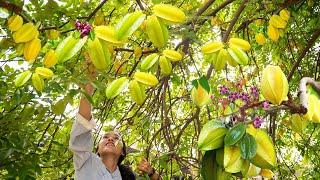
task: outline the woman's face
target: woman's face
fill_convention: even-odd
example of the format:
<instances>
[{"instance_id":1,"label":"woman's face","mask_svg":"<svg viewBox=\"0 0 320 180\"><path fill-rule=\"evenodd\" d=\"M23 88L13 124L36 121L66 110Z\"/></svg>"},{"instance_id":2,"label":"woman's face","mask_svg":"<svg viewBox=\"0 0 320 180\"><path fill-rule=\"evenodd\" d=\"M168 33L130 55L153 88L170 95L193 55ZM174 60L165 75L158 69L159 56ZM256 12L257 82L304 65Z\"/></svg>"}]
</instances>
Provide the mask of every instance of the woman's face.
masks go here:
<instances>
[{"instance_id":1,"label":"woman's face","mask_svg":"<svg viewBox=\"0 0 320 180\"><path fill-rule=\"evenodd\" d=\"M102 138L99 143L98 152L100 155L101 156L107 155L110 154L116 155L119 158L122 152L122 148L123 146L121 136L119 133L112 131L110 132L108 132L102 136Z\"/></svg>"}]
</instances>

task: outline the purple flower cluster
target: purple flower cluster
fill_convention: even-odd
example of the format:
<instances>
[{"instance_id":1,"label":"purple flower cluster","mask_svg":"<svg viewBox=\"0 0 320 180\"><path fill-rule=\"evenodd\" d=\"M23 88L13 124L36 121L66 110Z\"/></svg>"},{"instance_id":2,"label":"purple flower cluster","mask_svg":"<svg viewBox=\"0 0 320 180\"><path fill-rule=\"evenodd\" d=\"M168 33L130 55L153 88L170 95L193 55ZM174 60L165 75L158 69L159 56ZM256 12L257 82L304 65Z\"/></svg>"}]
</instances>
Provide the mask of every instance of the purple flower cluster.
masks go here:
<instances>
[{"instance_id":1,"label":"purple flower cluster","mask_svg":"<svg viewBox=\"0 0 320 180\"><path fill-rule=\"evenodd\" d=\"M239 98L239 93L235 92L231 92L228 97L231 102L233 102Z\"/></svg>"},{"instance_id":2,"label":"purple flower cluster","mask_svg":"<svg viewBox=\"0 0 320 180\"><path fill-rule=\"evenodd\" d=\"M254 118L253 122L253 126L256 128L260 128L263 122L263 118L259 116L258 116Z\"/></svg>"},{"instance_id":3,"label":"purple flower cluster","mask_svg":"<svg viewBox=\"0 0 320 180\"><path fill-rule=\"evenodd\" d=\"M250 89L250 94L245 92L234 92L230 91L230 90L227 86L223 85L219 87L219 91L221 95L228 95L228 98L230 102L233 102L237 100L237 99L241 99L242 101L247 103L251 101L251 100L255 100L258 99L259 95L259 91L257 87L253 86Z\"/></svg>"},{"instance_id":4,"label":"purple flower cluster","mask_svg":"<svg viewBox=\"0 0 320 180\"><path fill-rule=\"evenodd\" d=\"M250 101L250 97L248 93L242 92L241 93L235 92L230 92L228 97L231 102L233 102L238 99L240 99L245 102L248 103Z\"/></svg>"},{"instance_id":5,"label":"purple flower cluster","mask_svg":"<svg viewBox=\"0 0 320 180\"><path fill-rule=\"evenodd\" d=\"M224 85L223 85L219 87L220 94L225 95L229 94L229 88Z\"/></svg>"},{"instance_id":6,"label":"purple flower cluster","mask_svg":"<svg viewBox=\"0 0 320 180\"><path fill-rule=\"evenodd\" d=\"M239 96L240 99L245 102L249 102L250 101L250 97L248 93L246 93L242 92Z\"/></svg>"},{"instance_id":7,"label":"purple flower cluster","mask_svg":"<svg viewBox=\"0 0 320 180\"><path fill-rule=\"evenodd\" d=\"M259 96L259 89L257 87L253 86L251 87L250 88L250 92L254 98L255 97L258 98Z\"/></svg>"},{"instance_id":8,"label":"purple flower cluster","mask_svg":"<svg viewBox=\"0 0 320 180\"><path fill-rule=\"evenodd\" d=\"M268 101L264 101L262 104L263 109L265 109L265 110L269 108L270 105Z\"/></svg>"},{"instance_id":9,"label":"purple flower cluster","mask_svg":"<svg viewBox=\"0 0 320 180\"><path fill-rule=\"evenodd\" d=\"M81 35L81 38L88 35L92 29L91 25L90 24L86 22L82 22L81 24L81 22L77 20L75 24L76 29L80 31L81 32L80 37Z\"/></svg>"}]
</instances>

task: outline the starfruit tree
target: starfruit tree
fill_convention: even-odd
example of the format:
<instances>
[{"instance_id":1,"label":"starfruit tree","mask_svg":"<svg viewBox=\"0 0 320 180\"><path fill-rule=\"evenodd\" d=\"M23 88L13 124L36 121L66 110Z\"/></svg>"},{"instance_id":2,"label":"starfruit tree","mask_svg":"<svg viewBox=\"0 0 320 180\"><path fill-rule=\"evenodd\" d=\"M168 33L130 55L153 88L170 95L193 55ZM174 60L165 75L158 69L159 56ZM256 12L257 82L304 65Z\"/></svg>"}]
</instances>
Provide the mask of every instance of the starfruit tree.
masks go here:
<instances>
[{"instance_id":1,"label":"starfruit tree","mask_svg":"<svg viewBox=\"0 0 320 180\"><path fill-rule=\"evenodd\" d=\"M117 128L123 135L130 152L125 162L135 170L140 158L145 156L164 179L180 178L201 179L230 179L258 177L284 179L319 179L320 115L320 24L320 2L313 0L207 0L203 1L183 0L174 1L144 0L129 1L123 0L41 0L37 1L1 0L0 5L0 113L0 179L73 179L72 155L68 149L69 135L80 97L86 97L92 105L94 117L98 124L95 130L95 144L99 141L99 134L108 129ZM91 97L81 87L89 82L96 89ZM147 176L136 174L143 179Z\"/></svg>"}]
</instances>

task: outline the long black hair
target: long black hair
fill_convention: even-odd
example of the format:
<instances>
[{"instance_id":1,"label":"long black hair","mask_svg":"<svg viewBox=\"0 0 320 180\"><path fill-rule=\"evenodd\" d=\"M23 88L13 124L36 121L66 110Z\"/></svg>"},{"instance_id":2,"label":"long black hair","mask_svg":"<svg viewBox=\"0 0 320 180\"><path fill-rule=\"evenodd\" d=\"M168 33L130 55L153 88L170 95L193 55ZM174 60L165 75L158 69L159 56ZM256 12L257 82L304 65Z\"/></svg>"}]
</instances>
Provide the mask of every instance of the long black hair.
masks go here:
<instances>
[{"instance_id":1,"label":"long black hair","mask_svg":"<svg viewBox=\"0 0 320 180\"><path fill-rule=\"evenodd\" d=\"M117 166L118 164L119 169L122 179L123 180L135 180L136 178L134 173L130 167L126 165L123 165L122 163L125 158L127 154L126 148L126 144L124 142L122 138L122 142L123 146L122 149L122 153L119 158L118 161ZM98 147L97 149L97 154L100 158L100 155L98 151Z\"/></svg>"},{"instance_id":2,"label":"long black hair","mask_svg":"<svg viewBox=\"0 0 320 180\"><path fill-rule=\"evenodd\" d=\"M135 175L130 167L126 165L121 164L122 162L125 158L127 154L126 148L126 144L124 142L122 138L122 142L123 146L122 149L122 153L119 158L118 163L117 162L119 169L120 173L123 180L136 180Z\"/></svg>"}]
</instances>

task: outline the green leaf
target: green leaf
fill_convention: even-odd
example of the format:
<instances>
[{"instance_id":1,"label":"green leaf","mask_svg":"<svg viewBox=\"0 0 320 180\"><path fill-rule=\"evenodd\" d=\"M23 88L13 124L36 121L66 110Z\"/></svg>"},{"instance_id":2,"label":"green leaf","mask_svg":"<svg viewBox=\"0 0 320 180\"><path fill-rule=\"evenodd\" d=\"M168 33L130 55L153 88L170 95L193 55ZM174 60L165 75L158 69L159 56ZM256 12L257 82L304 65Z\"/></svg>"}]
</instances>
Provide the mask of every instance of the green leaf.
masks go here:
<instances>
[{"instance_id":1,"label":"green leaf","mask_svg":"<svg viewBox=\"0 0 320 180\"><path fill-rule=\"evenodd\" d=\"M193 80L192 83L192 85L196 88L198 88L198 80Z\"/></svg>"},{"instance_id":2,"label":"green leaf","mask_svg":"<svg viewBox=\"0 0 320 180\"><path fill-rule=\"evenodd\" d=\"M52 112L56 115L60 115L64 113L67 103L68 102L64 99L60 99L62 100L59 100L56 104L52 105Z\"/></svg>"},{"instance_id":3,"label":"green leaf","mask_svg":"<svg viewBox=\"0 0 320 180\"><path fill-rule=\"evenodd\" d=\"M93 105L94 103L92 96L85 92L86 91L81 91L81 92L86 98L90 103L91 104Z\"/></svg>"},{"instance_id":4,"label":"green leaf","mask_svg":"<svg viewBox=\"0 0 320 180\"><path fill-rule=\"evenodd\" d=\"M246 128L244 124L242 123L240 123L228 131L224 139L225 146L230 146L235 144L242 138L246 131Z\"/></svg>"},{"instance_id":5,"label":"green leaf","mask_svg":"<svg viewBox=\"0 0 320 180\"><path fill-rule=\"evenodd\" d=\"M210 91L210 87L207 80L206 76L202 76L199 80L200 85L209 93Z\"/></svg>"},{"instance_id":6,"label":"green leaf","mask_svg":"<svg viewBox=\"0 0 320 180\"><path fill-rule=\"evenodd\" d=\"M247 133L246 133L244 137L241 139L240 144L240 149L241 157L244 159L249 159L253 158L256 154L257 150L257 145L256 141L253 136Z\"/></svg>"}]
</instances>

